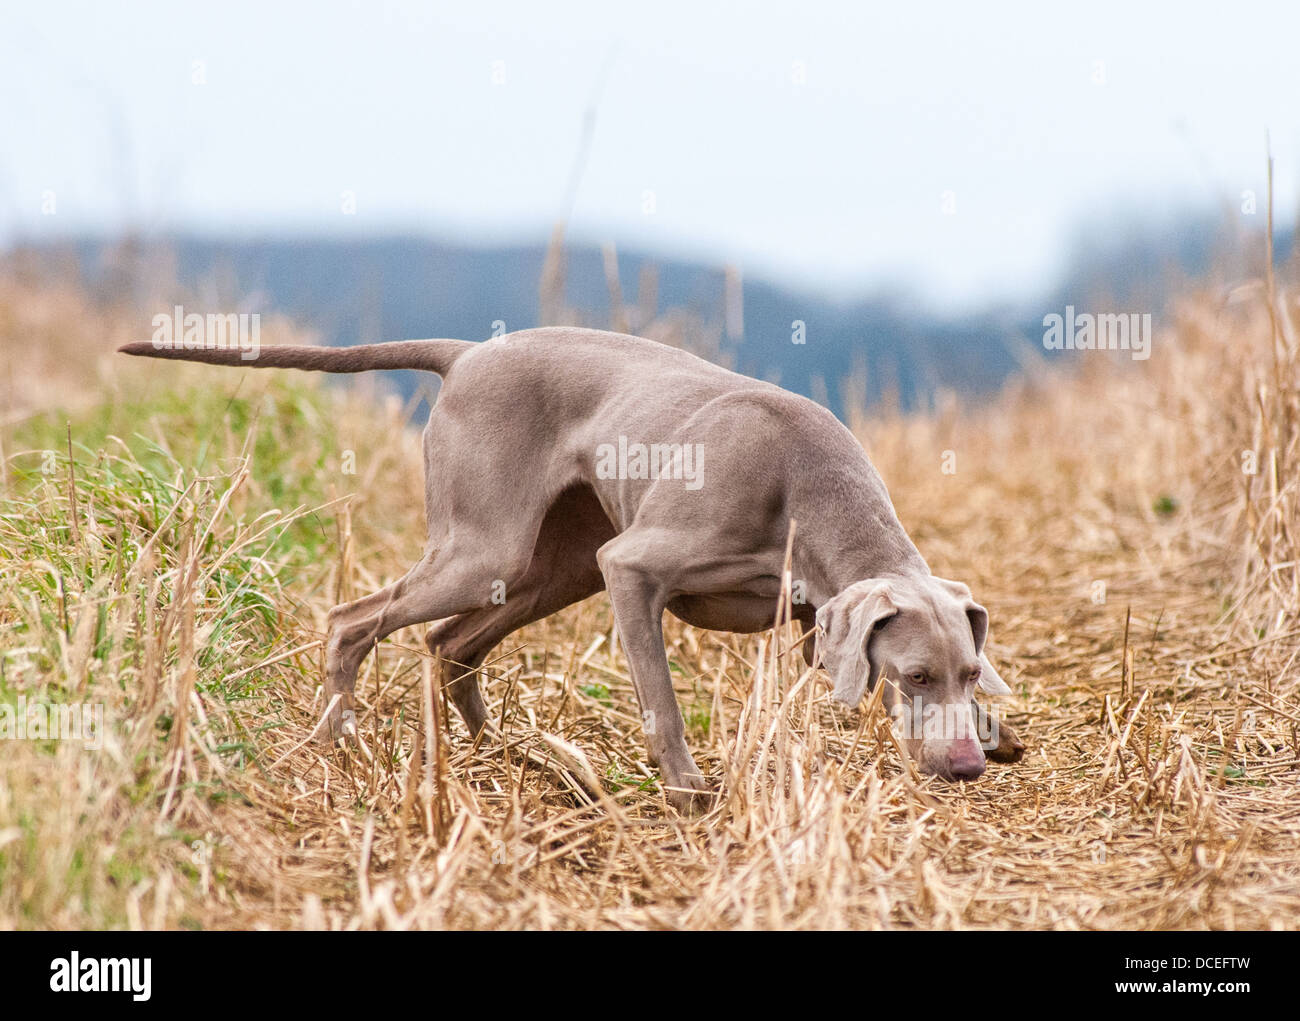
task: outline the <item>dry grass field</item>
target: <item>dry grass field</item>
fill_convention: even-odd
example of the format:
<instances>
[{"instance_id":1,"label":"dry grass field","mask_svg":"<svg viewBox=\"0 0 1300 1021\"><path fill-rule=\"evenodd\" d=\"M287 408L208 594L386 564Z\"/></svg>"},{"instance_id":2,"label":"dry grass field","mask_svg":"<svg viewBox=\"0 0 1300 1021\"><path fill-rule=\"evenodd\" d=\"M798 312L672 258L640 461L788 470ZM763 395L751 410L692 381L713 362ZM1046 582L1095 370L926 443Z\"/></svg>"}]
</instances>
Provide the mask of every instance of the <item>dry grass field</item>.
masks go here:
<instances>
[{"instance_id":1,"label":"dry grass field","mask_svg":"<svg viewBox=\"0 0 1300 1021\"><path fill-rule=\"evenodd\" d=\"M668 808L644 756L633 694L603 595L517 634L490 657L485 692L505 742L474 747L442 695L419 628L394 635L365 663L358 685L361 751L325 750L307 739L320 714L321 637L328 607L391 582L415 560L423 543L420 465L411 408L362 385L342 390L310 376L115 359L115 345L139 338L139 318L11 273L0 286L0 701L103 705L102 748L53 739L0 741L0 928L60 928L1295 928L1300 920L1300 333L1293 275L1191 294L1158 326L1150 361L1090 352L1024 376L988 402L943 401L930 415L873 414L854 422L913 538L938 575L965 580L992 615L991 657L1015 692L998 706L1029 747L1024 761L958 787L920 777L900 755L879 707L833 707L821 674L806 670L788 629L749 638L700 631L669 620L669 652L694 754L723 792L712 814L687 820ZM265 343L302 339L282 323L262 327Z\"/></svg>"}]
</instances>

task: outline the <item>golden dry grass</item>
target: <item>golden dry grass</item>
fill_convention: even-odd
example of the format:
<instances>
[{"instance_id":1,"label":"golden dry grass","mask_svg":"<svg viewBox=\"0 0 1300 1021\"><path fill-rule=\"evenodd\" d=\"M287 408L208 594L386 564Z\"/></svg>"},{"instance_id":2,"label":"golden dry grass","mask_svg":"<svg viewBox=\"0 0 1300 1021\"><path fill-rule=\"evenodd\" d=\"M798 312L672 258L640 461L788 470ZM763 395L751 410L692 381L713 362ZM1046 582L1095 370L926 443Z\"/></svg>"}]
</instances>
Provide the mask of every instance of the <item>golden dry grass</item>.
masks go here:
<instances>
[{"instance_id":1,"label":"golden dry grass","mask_svg":"<svg viewBox=\"0 0 1300 1021\"><path fill-rule=\"evenodd\" d=\"M133 325L71 297L7 282L0 350L6 379L26 380L38 344L47 390L69 364L101 413L72 427L96 442L76 451L77 529L72 529L66 457L43 476L35 467L64 431L46 393L6 412L0 542L0 630L5 696L104 703L110 730L103 752L57 742L7 742L0 768L0 927L654 928L781 927L1294 928L1300 915L1298 470L1296 300L1266 287L1189 296L1146 362L1081 354L1074 373L1035 373L986 404L948 404L932 416L868 416L854 425L890 487L902 520L937 574L966 580L993 616L991 655L1016 693L1000 707L1030 747L1024 761L957 788L918 777L900 756L878 707L833 708L820 676L804 670L790 633L740 638L668 623L669 651L694 753L725 793L709 817L683 820L666 807L645 759L626 663L610 643L610 607L601 596L518 633L491 656L484 696L504 727L505 745L473 747L438 693L418 628L396 635L365 663L358 687L363 753L324 752L306 740L319 715L319 641L329 605L392 581L417 557L423 538L418 440L397 403L287 374L119 362L106 353ZM341 451L356 451L357 475L340 472ZM1258 474L1243 472L1245 450L1257 455Z\"/></svg>"}]
</instances>

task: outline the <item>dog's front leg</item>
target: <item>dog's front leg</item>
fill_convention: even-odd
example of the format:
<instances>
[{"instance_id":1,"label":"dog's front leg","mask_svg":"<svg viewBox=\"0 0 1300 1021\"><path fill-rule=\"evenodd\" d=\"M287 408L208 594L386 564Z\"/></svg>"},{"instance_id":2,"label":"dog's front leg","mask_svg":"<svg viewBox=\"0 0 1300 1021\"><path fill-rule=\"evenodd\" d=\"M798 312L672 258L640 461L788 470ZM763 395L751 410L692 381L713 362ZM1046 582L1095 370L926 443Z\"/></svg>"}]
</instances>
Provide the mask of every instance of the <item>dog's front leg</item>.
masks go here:
<instances>
[{"instance_id":1,"label":"dog's front leg","mask_svg":"<svg viewBox=\"0 0 1300 1021\"><path fill-rule=\"evenodd\" d=\"M603 546L597 557L611 599L618 636L626 657L642 713L642 720L650 758L659 768L668 801L682 813L695 814L711 806L710 788L686 745L684 722L672 687L671 676L663 639L662 620L666 600L654 574L635 564L634 544L623 543L620 537Z\"/></svg>"}]
</instances>

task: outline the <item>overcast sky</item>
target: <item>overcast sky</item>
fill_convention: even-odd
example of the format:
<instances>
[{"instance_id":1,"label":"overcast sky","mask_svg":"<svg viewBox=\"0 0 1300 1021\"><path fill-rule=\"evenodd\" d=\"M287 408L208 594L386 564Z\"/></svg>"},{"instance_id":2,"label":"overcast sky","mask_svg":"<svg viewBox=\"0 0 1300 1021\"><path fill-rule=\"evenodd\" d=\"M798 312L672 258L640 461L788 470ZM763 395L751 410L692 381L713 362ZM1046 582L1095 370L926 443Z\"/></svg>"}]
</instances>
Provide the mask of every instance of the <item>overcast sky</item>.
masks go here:
<instances>
[{"instance_id":1,"label":"overcast sky","mask_svg":"<svg viewBox=\"0 0 1300 1021\"><path fill-rule=\"evenodd\" d=\"M1063 14L1056 4L709 2L243 2L33 3L7 5L0 42L0 241L135 226L224 232L423 233L461 242L539 241L563 213L588 108L595 104L595 127L569 224L573 236L672 255L732 261L751 274L846 296L901 282L936 307L958 307L1023 295L1053 280L1075 228L1114 229L1108 212L1131 217L1239 201L1248 188L1263 194L1265 131L1272 130L1280 217L1291 223L1300 171L1300 3L1089 3Z\"/></svg>"}]
</instances>

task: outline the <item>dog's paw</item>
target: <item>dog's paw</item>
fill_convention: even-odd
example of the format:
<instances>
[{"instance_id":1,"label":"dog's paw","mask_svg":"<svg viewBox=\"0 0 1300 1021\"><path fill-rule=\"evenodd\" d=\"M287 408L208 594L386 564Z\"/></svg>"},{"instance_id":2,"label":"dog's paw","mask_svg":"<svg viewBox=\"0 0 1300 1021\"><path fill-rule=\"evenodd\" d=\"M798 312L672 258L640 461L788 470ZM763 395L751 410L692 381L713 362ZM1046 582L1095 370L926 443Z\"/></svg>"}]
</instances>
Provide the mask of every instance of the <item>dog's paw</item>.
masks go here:
<instances>
[{"instance_id":1,"label":"dog's paw","mask_svg":"<svg viewBox=\"0 0 1300 1021\"><path fill-rule=\"evenodd\" d=\"M324 718L318 724L315 734L315 739L318 745L327 748L339 744L354 746L358 743L358 724L353 702L350 696L345 696L334 703Z\"/></svg>"},{"instance_id":2,"label":"dog's paw","mask_svg":"<svg viewBox=\"0 0 1300 1021\"><path fill-rule=\"evenodd\" d=\"M680 814L693 817L705 814L714 807L718 795L705 778L697 773L686 773L671 782L665 777L662 786L670 805Z\"/></svg>"},{"instance_id":3,"label":"dog's paw","mask_svg":"<svg viewBox=\"0 0 1300 1021\"><path fill-rule=\"evenodd\" d=\"M1009 726L1001 724L998 730L998 743L996 747L986 752L986 758L991 761L1004 764L1013 764L1022 760L1025 753L1025 746Z\"/></svg>"}]
</instances>

